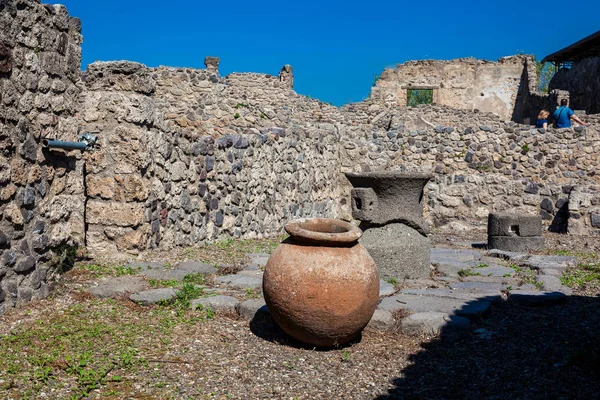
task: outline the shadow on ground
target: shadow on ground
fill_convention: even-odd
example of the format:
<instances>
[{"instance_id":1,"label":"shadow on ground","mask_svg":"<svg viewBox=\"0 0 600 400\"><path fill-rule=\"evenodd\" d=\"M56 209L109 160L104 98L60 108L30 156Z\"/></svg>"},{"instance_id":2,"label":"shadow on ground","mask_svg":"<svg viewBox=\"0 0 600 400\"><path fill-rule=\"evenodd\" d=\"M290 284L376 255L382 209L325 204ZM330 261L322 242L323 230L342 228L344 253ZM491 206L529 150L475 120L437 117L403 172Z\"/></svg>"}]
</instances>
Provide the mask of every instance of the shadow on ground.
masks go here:
<instances>
[{"instance_id":1,"label":"shadow on ground","mask_svg":"<svg viewBox=\"0 0 600 400\"><path fill-rule=\"evenodd\" d=\"M454 341L436 339L422 344L422 350L410 357L411 365L400 371L387 395L378 396L376 400L408 399L600 399L600 297L570 296L564 304L541 307L526 307L507 301L495 304L487 317L474 323L474 333Z\"/></svg>"},{"instance_id":2,"label":"shadow on ground","mask_svg":"<svg viewBox=\"0 0 600 400\"><path fill-rule=\"evenodd\" d=\"M341 346L331 347L317 347L303 343L291 337L280 328L268 312L262 312L258 311L254 316L250 322L250 329L253 334L262 339L271 342L306 350L322 351L326 351L351 347L352 345L361 341L362 335L352 341Z\"/></svg>"}]
</instances>

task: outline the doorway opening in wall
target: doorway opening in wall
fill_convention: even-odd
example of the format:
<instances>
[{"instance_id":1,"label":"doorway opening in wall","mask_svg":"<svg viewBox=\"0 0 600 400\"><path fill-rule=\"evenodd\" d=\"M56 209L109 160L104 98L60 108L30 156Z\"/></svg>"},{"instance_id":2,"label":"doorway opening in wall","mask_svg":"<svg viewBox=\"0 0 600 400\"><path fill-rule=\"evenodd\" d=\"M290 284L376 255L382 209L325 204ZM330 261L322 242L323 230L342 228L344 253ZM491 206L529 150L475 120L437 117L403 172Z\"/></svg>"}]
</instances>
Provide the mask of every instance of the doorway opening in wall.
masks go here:
<instances>
[{"instance_id":1,"label":"doorway opening in wall","mask_svg":"<svg viewBox=\"0 0 600 400\"><path fill-rule=\"evenodd\" d=\"M433 89L407 89L407 107L413 107L420 104L433 104Z\"/></svg>"}]
</instances>

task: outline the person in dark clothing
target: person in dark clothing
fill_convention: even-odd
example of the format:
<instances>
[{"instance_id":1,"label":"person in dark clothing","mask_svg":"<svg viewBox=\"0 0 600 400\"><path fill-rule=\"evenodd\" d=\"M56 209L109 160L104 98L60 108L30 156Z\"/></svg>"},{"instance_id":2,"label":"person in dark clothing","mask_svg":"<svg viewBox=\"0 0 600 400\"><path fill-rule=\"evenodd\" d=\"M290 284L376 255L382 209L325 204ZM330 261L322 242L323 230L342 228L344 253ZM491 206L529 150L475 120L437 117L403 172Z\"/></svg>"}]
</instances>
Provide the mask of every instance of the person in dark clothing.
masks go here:
<instances>
[{"instance_id":1,"label":"person in dark clothing","mask_svg":"<svg viewBox=\"0 0 600 400\"><path fill-rule=\"evenodd\" d=\"M568 101L565 99L561 99L561 106L555 111L553 115L555 126L558 128L567 128L571 127L571 120L575 121L581 125L585 126L586 124L582 121L574 114L573 110L568 107Z\"/></svg>"},{"instance_id":2,"label":"person in dark clothing","mask_svg":"<svg viewBox=\"0 0 600 400\"><path fill-rule=\"evenodd\" d=\"M545 110L541 110L538 116L536 123L536 128L540 128L547 129L548 125L548 123L547 119L549 116L549 111Z\"/></svg>"}]
</instances>

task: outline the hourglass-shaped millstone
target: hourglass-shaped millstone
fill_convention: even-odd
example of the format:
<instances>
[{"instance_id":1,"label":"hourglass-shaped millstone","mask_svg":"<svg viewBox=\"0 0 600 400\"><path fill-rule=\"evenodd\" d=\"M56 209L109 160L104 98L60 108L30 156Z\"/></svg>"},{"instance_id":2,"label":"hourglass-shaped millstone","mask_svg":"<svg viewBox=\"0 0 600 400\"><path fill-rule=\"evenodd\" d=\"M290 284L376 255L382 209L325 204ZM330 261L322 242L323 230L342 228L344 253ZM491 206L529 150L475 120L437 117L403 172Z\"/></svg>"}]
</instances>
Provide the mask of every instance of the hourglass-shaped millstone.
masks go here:
<instances>
[{"instance_id":1,"label":"hourglass-shaped millstone","mask_svg":"<svg viewBox=\"0 0 600 400\"><path fill-rule=\"evenodd\" d=\"M386 172L366 172L364 173L345 173L352 186L351 197L353 217L361 222L364 233L360 241L369 252L377 264L381 277L401 279L430 277L430 243L427 237L429 230L428 225L423 218L423 209L424 187L433 175L426 173Z\"/></svg>"}]
</instances>

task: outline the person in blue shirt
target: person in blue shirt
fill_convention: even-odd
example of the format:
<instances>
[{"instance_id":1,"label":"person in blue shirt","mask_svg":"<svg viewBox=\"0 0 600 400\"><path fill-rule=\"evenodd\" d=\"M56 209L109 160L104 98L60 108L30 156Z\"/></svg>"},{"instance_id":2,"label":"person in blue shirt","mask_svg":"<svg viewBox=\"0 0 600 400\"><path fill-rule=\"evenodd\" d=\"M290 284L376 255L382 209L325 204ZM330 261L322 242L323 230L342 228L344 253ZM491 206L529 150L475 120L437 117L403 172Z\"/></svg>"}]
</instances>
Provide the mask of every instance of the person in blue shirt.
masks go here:
<instances>
[{"instance_id":1,"label":"person in blue shirt","mask_svg":"<svg viewBox=\"0 0 600 400\"><path fill-rule=\"evenodd\" d=\"M556 128L567 128L571 127L571 119L580 124L584 126L586 125L574 114L573 110L568 107L568 103L567 99L561 99L561 106L554 112L553 116Z\"/></svg>"},{"instance_id":2,"label":"person in blue shirt","mask_svg":"<svg viewBox=\"0 0 600 400\"><path fill-rule=\"evenodd\" d=\"M545 110L541 110L538 116L536 123L536 128L540 128L547 129L548 125L548 121L547 120L549 116L549 111Z\"/></svg>"}]
</instances>

